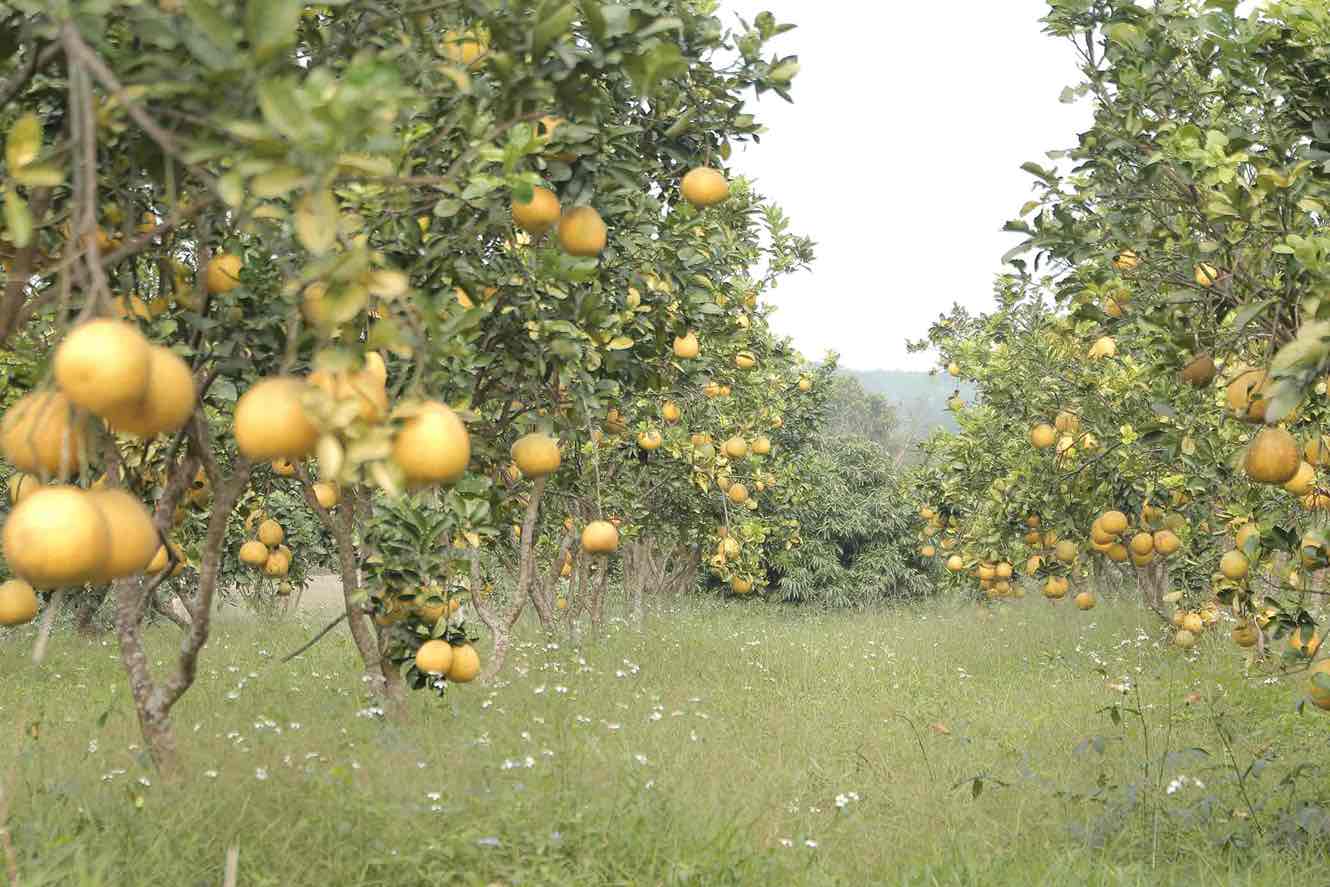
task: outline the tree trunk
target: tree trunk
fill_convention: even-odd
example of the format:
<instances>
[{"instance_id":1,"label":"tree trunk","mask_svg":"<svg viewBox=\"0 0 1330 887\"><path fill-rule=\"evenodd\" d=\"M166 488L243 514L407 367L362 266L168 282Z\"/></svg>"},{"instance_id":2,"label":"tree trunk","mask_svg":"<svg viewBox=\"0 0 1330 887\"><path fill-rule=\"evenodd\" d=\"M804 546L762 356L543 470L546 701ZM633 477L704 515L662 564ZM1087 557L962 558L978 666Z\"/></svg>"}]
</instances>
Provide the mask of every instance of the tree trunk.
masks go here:
<instances>
[{"instance_id":1,"label":"tree trunk","mask_svg":"<svg viewBox=\"0 0 1330 887\"><path fill-rule=\"evenodd\" d=\"M391 700L388 673L393 670L390 663L386 664L381 652L381 639L374 626L360 588L358 558L354 543L354 530L358 498L355 487L347 487L336 513L323 508L314 492L313 484L303 467L297 467L297 473L305 499L333 538L337 550L338 564L348 628L361 660L364 679L372 695Z\"/></svg>"},{"instance_id":2,"label":"tree trunk","mask_svg":"<svg viewBox=\"0 0 1330 887\"><path fill-rule=\"evenodd\" d=\"M651 555L652 543L646 540L629 544L623 564L624 578L628 601L628 615L631 625L640 630L643 619L643 594L653 568Z\"/></svg>"},{"instance_id":3,"label":"tree trunk","mask_svg":"<svg viewBox=\"0 0 1330 887\"><path fill-rule=\"evenodd\" d=\"M115 583L116 623L122 662L129 678L131 693L147 750L158 770L169 779L180 775L177 747L169 712L195 681L198 656L209 637L212 603L219 576L225 534L231 513L249 481L251 465L241 461L224 482L209 449L206 426L197 413L189 426L189 454L178 465L157 504L153 519L163 541L176 506L195 474L200 463L204 463L215 492L203 548L198 588L189 610L192 618L188 631L184 632L174 674L160 684L153 681L143 643L142 626L149 602L174 567L172 562L148 583L141 577L120 580Z\"/></svg>"},{"instance_id":4,"label":"tree trunk","mask_svg":"<svg viewBox=\"0 0 1330 887\"><path fill-rule=\"evenodd\" d=\"M96 617L103 603L109 595L110 586L97 586L85 590L77 596L74 611L74 621L76 632L79 636L88 639L93 639L101 634L101 628L96 621Z\"/></svg>"},{"instance_id":5,"label":"tree trunk","mask_svg":"<svg viewBox=\"0 0 1330 887\"><path fill-rule=\"evenodd\" d=\"M590 612L591 623L593 630L598 636L602 625L604 614L604 606L608 583L609 565L609 558L603 555L597 558L597 567L599 571L595 588L592 596Z\"/></svg>"},{"instance_id":6,"label":"tree trunk","mask_svg":"<svg viewBox=\"0 0 1330 887\"><path fill-rule=\"evenodd\" d=\"M522 535L520 542L520 560L517 595L520 598L529 597L544 632L549 633L554 630L554 619L551 604L540 591L536 579L537 570L535 557L536 531L541 501L546 484L547 478L543 476L536 479L530 495L521 531Z\"/></svg>"}]
</instances>

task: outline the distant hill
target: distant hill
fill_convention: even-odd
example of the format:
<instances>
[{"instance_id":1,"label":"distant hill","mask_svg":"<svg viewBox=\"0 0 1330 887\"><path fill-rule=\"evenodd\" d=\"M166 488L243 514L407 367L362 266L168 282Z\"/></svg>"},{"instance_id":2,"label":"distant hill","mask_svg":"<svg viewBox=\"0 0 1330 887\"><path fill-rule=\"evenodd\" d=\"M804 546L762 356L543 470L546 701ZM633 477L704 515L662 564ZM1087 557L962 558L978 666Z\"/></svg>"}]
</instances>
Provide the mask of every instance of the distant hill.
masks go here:
<instances>
[{"instance_id":1,"label":"distant hill","mask_svg":"<svg viewBox=\"0 0 1330 887\"><path fill-rule=\"evenodd\" d=\"M866 391L882 395L897 408L900 431L910 440L921 440L937 429L957 430L957 426L945 403L958 387L962 398L969 402L974 400L974 386L967 383L957 384L957 380L944 373L931 374L923 372L884 370L861 371L844 370L857 379Z\"/></svg>"}]
</instances>

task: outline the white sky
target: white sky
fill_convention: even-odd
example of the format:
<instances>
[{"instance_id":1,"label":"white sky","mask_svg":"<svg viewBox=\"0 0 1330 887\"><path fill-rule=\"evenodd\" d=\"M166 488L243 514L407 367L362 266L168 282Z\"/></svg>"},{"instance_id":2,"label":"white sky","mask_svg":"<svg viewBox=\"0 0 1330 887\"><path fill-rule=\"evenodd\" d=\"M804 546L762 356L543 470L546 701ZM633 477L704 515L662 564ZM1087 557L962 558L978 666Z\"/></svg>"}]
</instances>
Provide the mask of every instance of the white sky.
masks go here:
<instances>
[{"instance_id":1,"label":"white sky","mask_svg":"<svg viewBox=\"0 0 1330 887\"><path fill-rule=\"evenodd\" d=\"M844 367L859 369L928 369L936 357L905 352L905 338L922 338L932 320L956 302L976 310L992 305L992 281L1003 253L1020 241L1000 228L1031 197L1031 177L1018 168L1025 161L1047 162L1043 152L1071 146L1090 122L1089 104L1063 105L1058 100L1063 87L1079 82L1074 51L1065 41L1045 35L1038 20L1047 10L1047 0L961 0L946 9L965 13L940 20L938 7L927 0L723 0L722 17L732 24L735 12L749 21L763 9L798 27L771 44L776 55L798 54L801 68L792 88L793 106L769 93L754 108L768 129L760 145L737 152L731 163L788 212L794 229L819 243L813 270L785 279L770 297L778 309L771 323L809 358L820 359L829 348L840 352Z\"/></svg>"}]
</instances>

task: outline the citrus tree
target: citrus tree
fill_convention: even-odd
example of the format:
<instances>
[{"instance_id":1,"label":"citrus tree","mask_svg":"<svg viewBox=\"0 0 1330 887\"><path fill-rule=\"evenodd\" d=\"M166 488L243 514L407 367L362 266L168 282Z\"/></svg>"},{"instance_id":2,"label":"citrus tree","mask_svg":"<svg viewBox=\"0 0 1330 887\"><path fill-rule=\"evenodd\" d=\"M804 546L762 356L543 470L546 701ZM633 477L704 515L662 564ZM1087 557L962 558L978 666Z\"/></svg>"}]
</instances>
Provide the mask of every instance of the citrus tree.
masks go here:
<instances>
[{"instance_id":1,"label":"citrus tree","mask_svg":"<svg viewBox=\"0 0 1330 887\"><path fill-rule=\"evenodd\" d=\"M976 318L958 310L940 319L928 335L948 372L979 383L979 403L954 402L963 431L930 443L931 463L920 472L922 515L953 572L976 575L986 592L1011 590L1006 574L1041 576L1046 594L1059 598L1090 561L1095 572L1112 563L1134 572L1147 601L1176 626L1175 643L1188 648L1222 607L1234 616L1233 641L1263 651L1271 640L1288 637L1288 663L1306 667L1317 653L1311 602L1322 590L1313 578L1325 564L1323 450L1327 315L1322 221L1327 193L1325 95L1311 87L1327 35L1322 13L1308 4L1275 2L1246 18L1225 2L1137 4L1051 3L1047 30L1072 41L1085 78L1065 95L1092 101L1095 121L1072 148L1049 153L1054 165L1027 164L1037 195L1007 227L1025 238L1007 257L1017 271L998 280L996 311ZM1313 703L1330 705L1330 683L1315 675L1308 687Z\"/></svg>"},{"instance_id":2,"label":"citrus tree","mask_svg":"<svg viewBox=\"0 0 1330 887\"><path fill-rule=\"evenodd\" d=\"M517 602L530 596L536 523L555 440L581 451L614 405L678 383L676 339L728 354L744 342L761 284L749 286L747 268L762 259L770 276L807 261L810 244L789 234L782 216L720 170L732 147L761 131L743 103L752 91L785 94L798 66L792 58L763 58L764 43L786 29L767 14L728 30L705 1L310 5L300 2L20 2L4 15L15 41L4 58L5 220L0 340L27 356L0 433L5 457L21 473L5 533L7 623L35 616L34 586L62 595L112 585L119 643L147 745L159 767L176 766L170 710L192 684L215 596L232 564L282 581L300 558L272 501L298 490L332 541L349 624L371 691L399 704L405 687L471 680L480 668L450 601L461 578L483 622L496 626L481 573L515 515L521 515ZM143 617L161 585L185 568L189 620L178 661L156 675L143 651ZM618 532L588 512L580 547L602 559L617 548ZM531 444L530 487L507 470L519 437ZM421 559L432 538L449 556Z\"/></svg>"}]
</instances>

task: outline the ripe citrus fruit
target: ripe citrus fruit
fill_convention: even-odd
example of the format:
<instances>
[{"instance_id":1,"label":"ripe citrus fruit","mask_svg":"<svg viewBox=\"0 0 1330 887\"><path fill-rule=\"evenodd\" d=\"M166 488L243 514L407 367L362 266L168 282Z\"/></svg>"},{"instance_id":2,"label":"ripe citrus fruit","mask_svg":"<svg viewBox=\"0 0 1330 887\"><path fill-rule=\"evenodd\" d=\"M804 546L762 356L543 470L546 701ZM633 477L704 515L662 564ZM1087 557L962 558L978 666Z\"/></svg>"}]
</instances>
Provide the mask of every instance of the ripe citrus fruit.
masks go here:
<instances>
[{"instance_id":1,"label":"ripe citrus fruit","mask_svg":"<svg viewBox=\"0 0 1330 887\"><path fill-rule=\"evenodd\" d=\"M284 539L284 531L281 525L275 520L270 518L265 520L259 525L257 534L259 541L270 548L280 545Z\"/></svg>"},{"instance_id":2,"label":"ripe citrus fruit","mask_svg":"<svg viewBox=\"0 0 1330 887\"><path fill-rule=\"evenodd\" d=\"M464 423L448 406L436 401L426 401L420 405L417 412L407 420L393 440L392 457L409 481L416 483L453 483L463 475L470 460L470 439Z\"/></svg>"},{"instance_id":3,"label":"ripe citrus fruit","mask_svg":"<svg viewBox=\"0 0 1330 887\"><path fill-rule=\"evenodd\" d=\"M1330 710L1330 690L1320 684L1317 675L1322 676L1320 680L1330 682L1330 659L1322 659L1314 664L1308 671L1307 692L1310 703L1323 710Z\"/></svg>"},{"instance_id":4,"label":"ripe citrus fruit","mask_svg":"<svg viewBox=\"0 0 1330 887\"><path fill-rule=\"evenodd\" d=\"M76 423L71 415L72 405L63 393L52 391L35 391L24 396L14 403L0 421L0 446L6 459L17 468L30 474L59 477L77 473L86 460L87 443L81 424ZM67 454L68 461L62 474L62 468Z\"/></svg>"},{"instance_id":5,"label":"ripe citrus fruit","mask_svg":"<svg viewBox=\"0 0 1330 887\"><path fill-rule=\"evenodd\" d=\"M20 579L11 579L0 585L0 626L16 626L30 622L36 617L38 610L38 602L35 592L30 584Z\"/></svg>"},{"instance_id":6,"label":"ripe citrus fruit","mask_svg":"<svg viewBox=\"0 0 1330 887\"><path fill-rule=\"evenodd\" d=\"M1290 648L1306 656L1311 657L1315 656L1321 643L1321 636L1313 629L1299 624L1289 636L1288 643Z\"/></svg>"},{"instance_id":7,"label":"ripe citrus fruit","mask_svg":"<svg viewBox=\"0 0 1330 887\"><path fill-rule=\"evenodd\" d=\"M56 350L53 363L53 374L61 390L71 402L101 416L133 406L139 402L147 389L151 357L148 342L136 326L116 320L102 319L86 322L76 327L65 337Z\"/></svg>"},{"instance_id":8,"label":"ripe citrus fruit","mask_svg":"<svg viewBox=\"0 0 1330 887\"><path fill-rule=\"evenodd\" d=\"M1088 610L1093 608L1096 604L1096 599L1093 593L1089 591L1083 591L1075 596L1075 603L1079 610Z\"/></svg>"},{"instance_id":9,"label":"ripe citrus fruit","mask_svg":"<svg viewBox=\"0 0 1330 887\"><path fill-rule=\"evenodd\" d=\"M89 491L86 496L101 512L109 531L110 550L106 561L93 581L106 582L143 573L162 544L151 515L145 505L138 499L122 489L110 488Z\"/></svg>"},{"instance_id":10,"label":"ripe citrus fruit","mask_svg":"<svg viewBox=\"0 0 1330 887\"><path fill-rule=\"evenodd\" d=\"M193 376L187 363L170 349L156 345L149 345L150 358L148 383L141 399L130 407L113 411L106 415L108 423L114 431L133 433L144 437L177 431L184 426L193 413L197 401Z\"/></svg>"},{"instance_id":11,"label":"ripe citrus fruit","mask_svg":"<svg viewBox=\"0 0 1330 887\"><path fill-rule=\"evenodd\" d=\"M1259 431L1247 449L1243 465L1249 478L1258 483L1283 485L1296 475L1301 464L1301 458L1297 442L1286 429L1275 427L1266 427Z\"/></svg>"},{"instance_id":12,"label":"ripe citrus fruit","mask_svg":"<svg viewBox=\"0 0 1330 887\"><path fill-rule=\"evenodd\" d=\"M1248 575L1250 567L1249 559L1239 550L1230 550L1221 557L1220 564L1220 570L1224 577L1234 581L1240 581Z\"/></svg>"},{"instance_id":13,"label":"ripe citrus fruit","mask_svg":"<svg viewBox=\"0 0 1330 887\"><path fill-rule=\"evenodd\" d=\"M512 446L510 452L515 463L523 475L532 479L547 476L559 468L561 460L558 444L550 435L539 433L532 433L519 438Z\"/></svg>"},{"instance_id":14,"label":"ripe citrus fruit","mask_svg":"<svg viewBox=\"0 0 1330 887\"><path fill-rule=\"evenodd\" d=\"M454 648L445 641L436 639L424 642L417 651L415 659L415 665L418 670L427 674L441 676L447 673L452 664L454 656Z\"/></svg>"},{"instance_id":15,"label":"ripe citrus fruit","mask_svg":"<svg viewBox=\"0 0 1330 887\"><path fill-rule=\"evenodd\" d=\"M313 485L313 493L320 506L326 510L330 510L337 506L340 501L340 491L336 484L325 482L318 482Z\"/></svg>"},{"instance_id":16,"label":"ripe citrus fruit","mask_svg":"<svg viewBox=\"0 0 1330 887\"><path fill-rule=\"evenodd\" d=\"M538 237L543 235L559 221L561 213L560 203L554 192L543 187L537 186L533 189L532 199L528 202L523 203L514 199L512 203L512 215L515 225Z\"/></svg>"},{"instance_id":17,"label":"ripe citrus fruit","mask_svg":"<svg viewBox=\"0 0 1330 887\"><path fill-rule=\"evenodd\" d=\"M748 453L748 442L742 437L737 435L730 438L724 443L723 450L726 456L733 460L741 459L746 457Z\"/></svg>"},{"instance_id":18,"label":"ripe citrus fruit","mask_svg":"<svg viewBox=\"0 0 1330 887\"><path fill-rule=\"evenodd\" d=\"M229 292L240 286L239 278L243 265L239 256L225 252L221 252L212 257L206 266L205 283L208 292L214 294L220 294Z\"/></svg>"},{"instance_id":19,"label":"ripe citrus fruit","mask_svg":"<svg viewBox=\"0 0 1330 887\"><path fill-rule=\"evenodd\" d=\"M654 429L649 429L639 434L637 440L638 446L647 451L653 451L660 448L663 443L663 438L660 432Z\"/></svg>"},{"instance_id":20,"label":"ripe citrus fruit","mask_svg":"<svg viewBox=\"0 0 1330 887\"><path fill-rule=\"evenodd\" d=\"M751 447L753 454L761 456L765 456L770 454L772 447L770 439L765 436L759 436L753 440Z\"/></svg>"},{"instance_id":21,"label":"ripe citrus fruit","mask_svg":"<svg viewBox=\"0 0 1330 887\"><path fill-rule=\"evenodd\" d=\"M305 412L301 401L308 386L302 379L286 376L264 378L250 388L237 402L234 417L234 435L241 454L252 461L268 461L283 457L295 460L303 459L311 453L320 434Z\"/></svg>"},{"instance_id":22,"label":"ripe citrus fruit","mask_svg":"<svg viewBox=\"0 0 1330 887\"><path fill-rule=\"evenodd\" d=\"M696 207L708 207L725 201L729 197L730 188L725 176L716 169L708 167L698 167L689 171L683 178L681 187L683 198Z\"/></svg>"},{"instance_id":23,"label":"ripe citrus fruit","mask_svg":"<svg viewBox=\"0 0 1330 887\"><path fill-rule=\"evenodd\" d=\"M602 520L590 522L584 529L581 538L581 545L584 550L591 554L601 555L616 552L619 546L619 534L617 529L612 523Z\"/></svg>"},{"instance_id":24,"label":"ripe citrus fruit","mask_svg":"<svg viewBox=\"0 0 1330 887\"><path fill-rule=\"evenodd\" d=\"M80 585L99 575L108 561L111 545L110 530L102 513L86 492L72 486L50 486L28 496L11 513L3 528L3 552L9 568L36 587L53 588L69 585Z\"/></svg>"},{"instance_id":25,"label":"ripe citrus fruit","mask_svg":"<svg viewBox=\"0 0 1330 887\"><path fill-rule=\"evenodd\" d=\"M1057 434L1056 430L1053 426L1046 423L1041 423L1036 425L1031 429L1030 436L1030 440L1033 446L1038 449L1046 449L1054 445L1057 440Z\"/></svg>"},{"instance_id":26,"label":"ripe citrus fruit","mask_svg":"<svg viewBox=\"0 0 1330 887\"><path fill-rule=\"evenodd\" d=\"M599 214L593 207L581 206L573 209L564 214L558 224L558 239L563 250L570 255L584 257L597 257L605 249L607 242L607 227Z\"/></svg>"},{"instance_id":27,"label":"ripe citrus fruit","mask_svg":"<svg viewBox=\"0 0 1330 887\"><path fill-rule=\"evenodd\" d=\"M452 648L452 660L445 673L447 680L454 683L468 683L475 679L480 670L480 659L478 653L471 644L462 644Z\"/></svg>"},{"instance_id":28,"label":"ripe citrus fruit","mask_svg":"<svg viewBox=\"0 0 1330 887\"><path fill-rule=\"evenodd\" d=\"M239 551L239 558L241 562L247 565L256 567L264 565L267 561L270 554L268 547L262 542L258 540L248 540L241 547Z\"/></svg>"},{"instance_id":29,"label":"ripe citrus fruit","mask_svg":"<svg viewBox=\"0 0 1330 887\"><path fill-rule=\"evenodd\" d=\"M696 358L700 351L700 345L696 332L690 331L684 336L675 338L673 348L675 357L682 360L688 360Z\"/></svg>"},{"instance_id":30,"label":"ripe citrus fruit","mask_svg":"<svg viewBox=\"0 0 1330 887\"><path fill-rule=\"evenodd\" d=\"M1104 532L1111 536L1119 536L1127 529L1128 523L1127 517L1123 512L1115 510L1111 510L1100 516L1099 520L1100 526Z\"/></svg>"}]
</instances>

